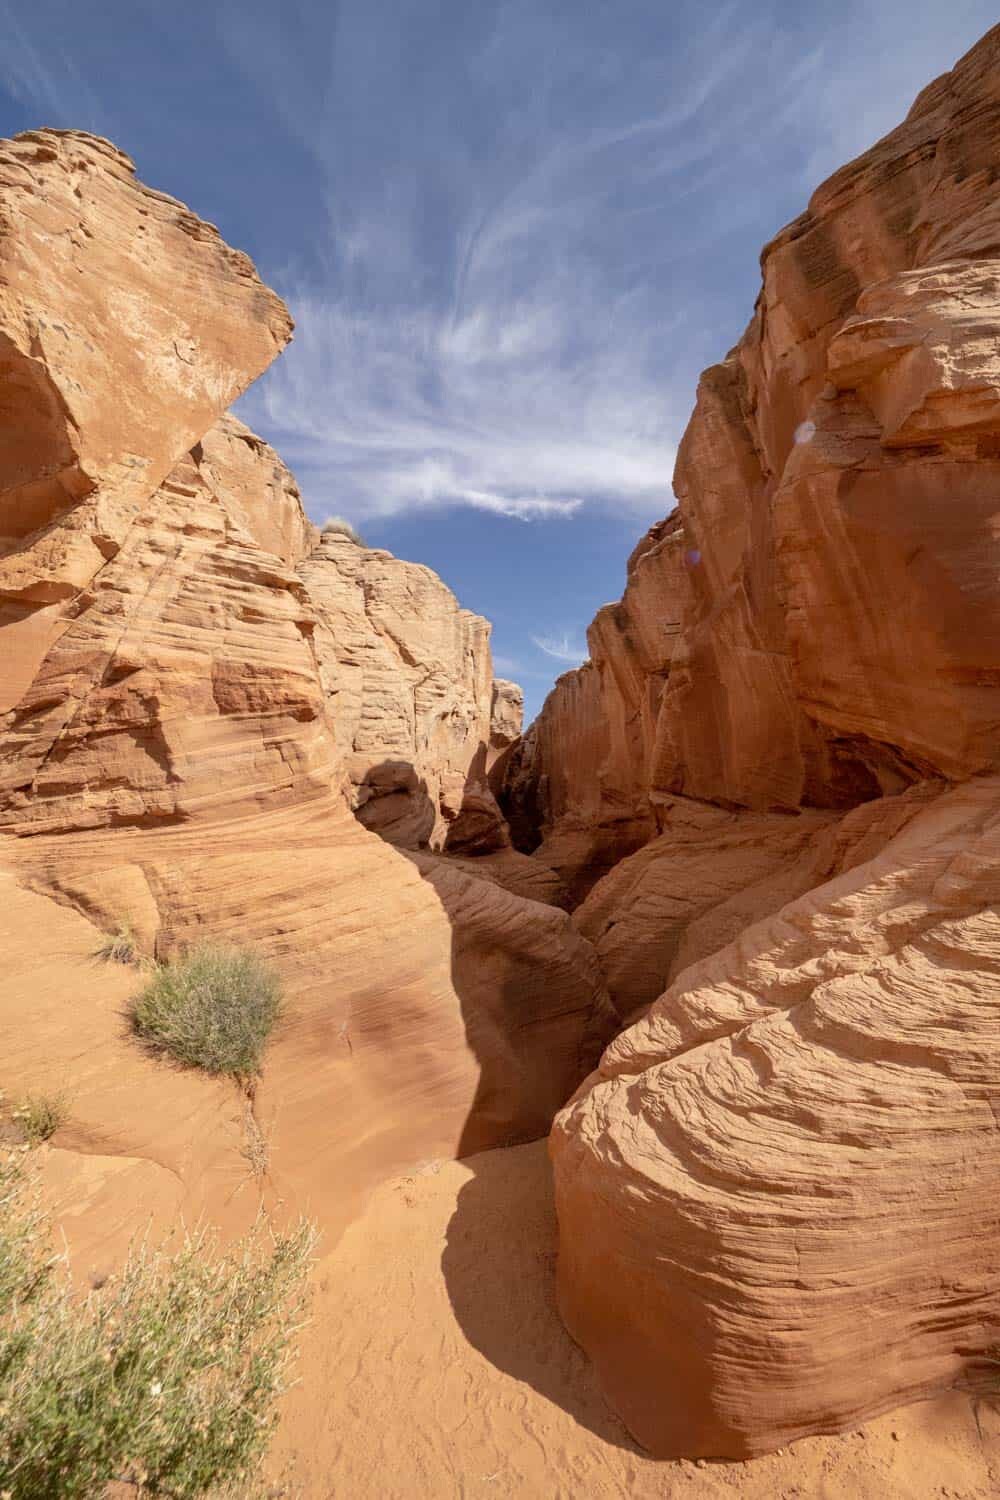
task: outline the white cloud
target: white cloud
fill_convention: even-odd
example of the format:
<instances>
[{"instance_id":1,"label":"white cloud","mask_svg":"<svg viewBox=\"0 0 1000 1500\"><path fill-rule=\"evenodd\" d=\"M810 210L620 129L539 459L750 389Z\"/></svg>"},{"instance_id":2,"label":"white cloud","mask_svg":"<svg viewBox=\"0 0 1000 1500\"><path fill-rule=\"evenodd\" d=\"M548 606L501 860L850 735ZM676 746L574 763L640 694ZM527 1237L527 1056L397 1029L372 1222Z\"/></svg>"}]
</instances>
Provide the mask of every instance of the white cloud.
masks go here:
<instances>
[{"instance_id":1,"label":"white cloud","mask_svg":"<svg viewBox=\"0 0 1000 1500\"><path fill-rule=\"evenodd\" d=\"M642 368L643 340L636 335L630 352L592 336L589 347L570 352L600 295L580 282L576 295L547 281L535 289L536 311L506 309L502 288L487 281L468 310L350 305L318 287L284 288L300 330L290 350L241 403L241 413L251 425L262 427L297 471L314 512L334 507L359 520L416 509L458 504L523 521L573 518L590 499L610 499L651 517L668 510L678 416L666 389L654 386Z\"/></svg>"},{"instance_id":2,"label":"white cloud","mask_svg":"<svg viewBox=\"0 0 1000 1500\"><path fill-rule=\"evenodd\" d=\"M781 0L729 0L713 8L630 0L619 6L568 8L538 0L458 7L447 22L396 0L292 0L277 9L258 0L217 0L209 9L221 79L238 80L274 138L275 159L310 182L310 209L261 269L288 299L299 324L294 344L241 403L241 413L275 442L299 476L313 515L340 510L357 522L415 510L461 505L518 521L571 521L593 506L613 507L633 531L672 508L671 472L699 369L734 343L752 306L756 252L819 180L900 120L916 92L994 21L988 0L888 0L881 6L794 7ZM39 0L33 8L0 0L0 83L43 115L115 133L144 90L94 90L97 51L80 44L66 0ZM154 81L158 55L141 5L134 28ZM137 135L169 129L151 110ZM161 28L189 31L172 12ZM92 21L76 18L83 37L92 42ZM266 217L266 200L247 210Z\"/></svg>"},{"instance_id":3,"label":"white cloud","mask_svg":"<svg viewBox=\"0 0 1000 1500\"><path fill-rule=\"evenodd\" d=\"M475 508L512 518L527 521L534 519L572 516L584 502L580 499L567 499L528 497L504 497L473 490L463 490L456 497Z\"/></svg>"},{"instance_id":4,"label":"white cloud","mask_svg":"<svg viewBox=\"0 0 1000 1500\"><path fill-rule=\"evenodd\" d=\"M559 635L545 636L531 636L532 643L546 655L571 666L580 666L588 657L587 647L581 647L574 643L568 632L563 632Z\"/></svg>"},{"instance_id":5,"label":"white cloud","mask_svg":"<svg viewBox=\"0 0 1000 1500\"><path fill-rule=\"evenodd\" d=\"M986 0L959 0L946 18L930 0L908 0L921 24L899 33L901 5L871 12L854 2L835 15L787 19L778 4L730 3L663 31L663 45L637 49L636 39L654 7L637 3L608 47L598 15L571 29L538 0L513 0L470 21L457 75L448 52L429 62L426 86L402 66L406 21L391 30L399 56L380 52L364 99L353 92L351 49L367 25L387 48L389 10L376 0L366 8L346 0L326 38L311 47L306 129L297 74L281 29L257 16L261 36L241 24L227 41L241 65L283 98L277 107L314 156L324 183L327 226L311 263L278 279L298 321L297 341L243 403L246 420L263 427L300 474L307 500L364 519L457 504L520 520L571 519L589 505L611 506L641 522L669 511L675 449L691 407L698 369L735 341L752 302L755 250L781 222L761 225L761 207L783 195L796 212L821 177L897 121L922 83L953 61L956 14L971 40ZM380 146L368 172L358 171L378 123L354 137L359 115L378 113L380 87L384 106L408 120L407 140ZM717 247L748 227L745 293L733 315ZM484 98L488 150L473 150L479 100L461 92L471 78ZM592 109L566 105L578 81L587 90L605 78Z\"/></svg>"},{"instance_id":6,"label":"white cloud","mask_svg":"<svg viewBox=\"0 0 1000 1500\"><path fill-rule=\"evenodd\" d=\"M298 339L244 402L244 414L288 455L313 506L341 508L357 520L443 505L464 505L519 520L570 518L594 503L628 512L636 524L670 510L676 445L690 413L697 370L735 341L724 274L708 289L704 267L749 222L746 314L750 312L764 173L780 169L804 196L822 175L899 118L919 84L953 61L949 25L933 21L931 0L911 0L929 23L900 45L897 5L864 20L865 46L849 46L863 15L859 4L834 17L787 25L780 6L735 3L671 33L672 45L640 50L626 25L609 53L597 20L568 31L544 5L510 0L475 42L463 42L462 69L503 104L487 116L489 152L472 151L478 106L441 57L424 92L391 62L379 88L412 90L408 137L367 175L351 174L351 131L359 105L346 72L363 10L347 2L328 38L325 87L311 74L308 141L325 182L328 230L313 264L279 284L298 320ZM242 25L233 43L240 62L285 96L285 117L298 115L294 72L277 29L255 41ZM612 81L590 112L558 102L570 79L589 87L602 76ZM553 57L530 92L516 93L538 54ZM370 24L381 35L389 12L373 0ZM982 0L967 0L962 23L974 28Z\"/></svg>"}]
</instances>

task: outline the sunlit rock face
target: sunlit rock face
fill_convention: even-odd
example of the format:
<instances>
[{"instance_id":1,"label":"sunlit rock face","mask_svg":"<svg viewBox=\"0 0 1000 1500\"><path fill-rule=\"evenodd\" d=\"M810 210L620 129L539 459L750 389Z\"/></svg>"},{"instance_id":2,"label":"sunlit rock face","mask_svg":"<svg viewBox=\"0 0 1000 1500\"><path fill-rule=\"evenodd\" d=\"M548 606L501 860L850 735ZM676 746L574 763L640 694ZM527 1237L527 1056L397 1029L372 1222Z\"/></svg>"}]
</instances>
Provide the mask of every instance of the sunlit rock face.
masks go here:
<instances>
[{"instance_id":1,"label":"sunlit rock face","mask_svg":"<svg viewBox=\"0 0 1000 1500\"><path fill-rule=\"evenodd\" d=\"M131 160L108 142L79 132L47 130L25 134L0 146L0 366L8 440L1 455L0 584L5 600L40 606L69 596L85 584L119 547L132 518L177 462L287 343L293 326L284 305L258 278L251 262L182 204L137 182Z\"/></svg>"},{"instance_id":2,"label":"sunlit rock face","mask_svg":"<svg viewBox=\"0 0 1000 1500\"><path fill-rule=\"evenodd\" d=\"M328 532L297 570L320 616L314 644L328 710L342 748L353 803L361 823L401 847L505 847L508 841L504 822L486 781L494 741L497 698L489 645L491 627L486 620L461 607L451 590L429 568L397 559L384 550L368 549L340 532ZM507 692L502 702L500 732L513 739L521 726L512 699L514 684L499 684Z\"/></svg>"},{"instance_id":3,"label":"sunlit rock face","mask_svg":"<svg viewBox=\"0 0 1000 1500\"><path fill-rule=\"evenodd\" d=\"M549 834L566 815L604 826L632 817L654 828L658 800L676 793L748 808L846 807L933 774L959 778L998 766L996 690L1000 639L997 495L1000 476L1000 366L995 349L1000 300L995 106L997 41L991 33L954 71L926 88L899 129L819 187L806 211L763 250L761 290L753 320L730 356L704 373L673 477L679 508L635 549L623 600L600 611L589 631L591 664L560 680L539 718L532 776L544 789L541 826Z\"/></svg>"},{"instance_id":4,"label":"sunlit rock face","mask_svg":"<svg viewBox=\"0 0 1000 1500\"><path fill-rule=\"evenodd\" d=\"M633 553L625 595L590 627L591 663L559 683L521 749L511 752L505 797L547 856L575 837L582 866L615 832L645 844L596 884L574 919L596 945L620 1012L652 1002L558 1119L551 1138L560 1222L560 1308L632 1432L657 1455L750 1456L809 1433L839 1431L884 1408L981 1375L1000 1328L1000 843L1000 179L1000 28L920 96L902 126L818 189L805 213L766 246L755 316L731 355L704 374L675 470L678 510Z\"/></svg>"},{"instance_id":5,"label":"sunlit rock face","mask_svg":"<svg viewBox=\"0 0 1000 1500\"><path fill-rule=\"evenodd\" d=\"M257 1096L262 1120L282 1118L274 1174L313 1202L346 1200L396 1165L538 1136L598 1058L615 1022L592 947L557 906L559 879L513 850L486 778L490 759L520 728L514 685L493 685L488 623L463 609L433 572L316 531L305 515L296 483L275 452L226 410L291 337L291 318L246 258L182 205L139 184L128 158L107 142L75 132L40 131L0 144L0 402L10 442L0 455L0 877L33 885L35 913L53 895L109 932L127 923L144 952L164 958L203 938L248 944L281 970L288 1002ZM52 954L42 996L22 950L4 1001L20 1093L56 1061L84 1141L127 1157L167 1163L197 1212L214 1213L245 1175L238 1128L192 1107L198 1080L181 1092L122 1036L120 1011L96 1005L100 976L66 968L64 992L88 999L67 1006ZM454 847L462 859L398 851L363 824L406 846Z\"/></svg>"}]
</instances>

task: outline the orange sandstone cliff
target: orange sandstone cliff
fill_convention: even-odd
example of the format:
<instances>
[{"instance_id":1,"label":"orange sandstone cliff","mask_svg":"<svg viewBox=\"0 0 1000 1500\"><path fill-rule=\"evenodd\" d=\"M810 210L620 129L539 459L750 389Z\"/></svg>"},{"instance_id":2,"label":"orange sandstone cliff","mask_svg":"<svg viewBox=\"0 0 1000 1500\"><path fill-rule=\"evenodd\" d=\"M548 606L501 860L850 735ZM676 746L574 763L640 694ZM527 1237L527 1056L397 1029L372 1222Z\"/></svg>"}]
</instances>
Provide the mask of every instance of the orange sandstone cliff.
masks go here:
<instances>
[{"instance_id":1,"label":"orange sandstone cliff","mask_svg":"<svg viewBox=\"0 0 1000 1500\"><path fill-rule=\"evenodd\" d=\"M560 680L528 736L508 753L503 794L520 847L537 849L574 887L578 929L594 943L621 1016L639 1015L558 1119L551 1139L560 1226L560 1309L632 1432L657 1455L742 1456L770 1450L806 1433L838 1431L893 1405L977 1376L1000 1340L1000 367L1000 28L921 94L903 125L816 190L806 211L764 249L758 306L739 345L703 377L675 470L678 509L635 548L622 601L600 611L589 632L591 662Z\"/></svg>"},{"instance_id":2,"label":"orange sandstone cliff","mask_svg":"<svg viewBox=\"0 0 1000 1500\"><path fill-rule=\"evenodd\" d=\"M550 899L559 882L513 850L486 780L489 763L520 728L517 693L492 679L488 623L464 610L431 571L320 533L307 521L295 483L275 453L226 410L289 340L291 320L248 261L182 205L139 184L128 158L106 142L75 132L36 131L0 146L0 329L5 427L17 440L0 458L0 646L4 665L0 719L0 876L10 897L2 1010L1 1088L65 1088L74 1104L56 1143L65 1174L78 1176L75 1221L127 1179L142 1203L215 1213L248 1190L248 1131L271 1142L267 1184L335 1225L349 1214L354 1194L399 1164L540 1136L611 1034L612 1015L593 949ZM288 1006L252 1107L221 1083L153 1064L123 1033L123 978L88 960L100 934L125 921L159 958L201 937L251 943L282 972ZM37 959L51 931L54 948L40 977ZM463 859L433 853L447 842Z\"/></svg>"},{"instance_id":3,"label":"orange sandstone cliff","mask_svg":"<svg viewBox=\"0 0 1000 1500\"><path fill-rule=\"evenodd\" d=\"M632 552L625 595L592 623L588 664L564 676L523 736L519 689L493 678L488 629L427 569L311 525L281 459L227 410L291 337L288 314L249 262L181 204L141 186L121 151L81 132L38 131L0 145L0 400L12 441L0 456L0 1028L0 1090L63 1088L73 1105L44 1162L73 1252L110 1257L136 1225L182 1213L244 1223L262 1202L304 1209L338 1232L367 1191L398 1169L536 1138L549 1132L560 1227L559 1308L631 1433L656 1457L756 1455L982 1375L1000 1338L1000 300L1000 28L919 97L904 125L816 191L807 211L765 249L755 317L735 350L704 376L674 476L679 507ZM136 974L92 961L99 934L123 922L161 959L205 936L252 944L280 970L288 1003L255 1092L166 1067L136 1049L121 1020Z\"/></svg>"}]
</instances>

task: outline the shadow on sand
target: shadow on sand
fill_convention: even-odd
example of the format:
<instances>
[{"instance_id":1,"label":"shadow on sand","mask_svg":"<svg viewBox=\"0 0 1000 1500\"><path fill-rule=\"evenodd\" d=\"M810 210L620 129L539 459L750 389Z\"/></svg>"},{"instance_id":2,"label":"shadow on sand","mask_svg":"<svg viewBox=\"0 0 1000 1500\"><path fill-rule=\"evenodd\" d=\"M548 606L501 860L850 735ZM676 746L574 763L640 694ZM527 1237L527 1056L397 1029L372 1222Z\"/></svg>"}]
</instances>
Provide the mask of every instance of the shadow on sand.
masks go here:
<instances>
[{"instance_id":1,"label":"shadow on sand","mask_svg":"<svg viewBox=\"0 0 1000 1500\"><path fill-rule=\"evenodd\" d=\"M603 1440L637 1454L641 1452L601 1396L590 1362L564 1329L555 1301L556 1228L551 1175L545 1140L552 1116L597 1059L595 1051L577 1044L571 1059L566 1054L566 1030L538 1024L545 1011L546 976L538 971L537 949L520 937L517 922L497 922L495 886L477 894L478 883L450 866L447 858L411 848L401 848L435 890L452 929L451 976L461 1007L468 1044L479 1065L478 1086L455 1152L475 1174L460 1191L442 1255L442 1269L454 1314L468 1342L499 1370L527 1384ZM402 831L424 829L435 814L425 787L410 765L395 761L373 768L368 781L374 793L362 822L400 848ZM370 803L389 799L382 810Z\"/></svg>"},{"instance_id":2,"label":"shadow on sand","mask_svg":"<svg viewBox=\"0 0 1000 1500\"><path fill-rule=\"evenodd\" d=\"M546 1142L483 1153L464 1161L474 1175L461 1190L449 1225L441 1264L453 1310L468 1342L499 1370L526 1384L608 1444L639 1455L643 1452L603 1399L591 1361L568 1334L557 1312L555 1289L557 1230Z\"/></svg>"}]
</instances>

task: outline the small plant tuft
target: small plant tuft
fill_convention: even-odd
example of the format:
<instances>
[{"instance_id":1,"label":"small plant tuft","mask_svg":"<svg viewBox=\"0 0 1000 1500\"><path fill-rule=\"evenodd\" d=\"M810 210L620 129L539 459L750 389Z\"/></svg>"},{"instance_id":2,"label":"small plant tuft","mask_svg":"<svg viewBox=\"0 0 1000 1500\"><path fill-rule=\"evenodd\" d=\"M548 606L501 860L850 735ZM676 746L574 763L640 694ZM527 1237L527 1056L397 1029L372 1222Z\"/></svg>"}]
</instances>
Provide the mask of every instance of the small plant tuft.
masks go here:
<instances>
[{"instance_id":1,"label":"small plant tuft","mask_svg":"<svg viewBox=\"0 0 1000 1500\"><path fill-rule=\"evenodd\" d=\"M133 1247L124 1268L82 1297L72 1286L65 1264L48 1252L50 1227L41 1213L20 1158L0 1155L0 1494L12 1500L92 1500L114 1479L129 1485L139 1496L197 1500L246 1482L255 1475L276 1421L276 1400L287 1387L295 1336L301 1326L315 1235L306 1223L284 1234L271 1233L262 1219L251 1234L224 1253L210 1230L183 1236L176 1248Z\"/></svg>"},{"instance_id":2,"label":"small plant tuft","mask_svg":"<svg viewBox=\"0 0 1000 1500\"><path fill-rule=\"evenodd\" d=\"M37 1146L48 1140L65 1122L68 1116L68 1107L63 1095L28 1095L17 1108L12 1111L13 1118L18 1124L26 1140L30 1145Z\"/></svg>"},{"instance_id":3,"label":"small plant tuft","mask_svg":"<svg viewBox=\"0 0 1000 1500\"><path fill-rule=\"evenodd\" d=\"M264 1046L280 1012L280 985L276 975L251 952L240 948L206 944L195 947L180 958L157 969L147 985L130 1003L129 1016L134 1032L155 1052L168 1055L183 1065L248 1081L259 1072Z\"/></svg>"},{"instance_id":4,"label":"small plant tuft","mask_svg":"<svg viewBox=\"0 0 1000 1500\"><path fill-rule=\"evenodd\" d=\"M94 956L106 962L115 962L123 964L131 964L137 961L140 955L137 941L131 927L126 923L120 923L114 932L107 935L100 945L94 951Z\"/></svg>"},{"instance_id":5,"label":"small plant tuft","mask_svg":"<svg viewBox=\"0 0 1000 1500\"><path fill-rule=\"evenodd\" d=\"M344 535L359 546L365 545L360 534L352 524L345 518L338 515L329 517L323 524L321 530L323 535L336 534Z\"/></svg>"}]
</instances>

